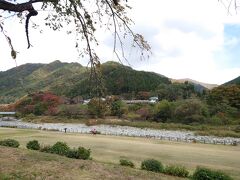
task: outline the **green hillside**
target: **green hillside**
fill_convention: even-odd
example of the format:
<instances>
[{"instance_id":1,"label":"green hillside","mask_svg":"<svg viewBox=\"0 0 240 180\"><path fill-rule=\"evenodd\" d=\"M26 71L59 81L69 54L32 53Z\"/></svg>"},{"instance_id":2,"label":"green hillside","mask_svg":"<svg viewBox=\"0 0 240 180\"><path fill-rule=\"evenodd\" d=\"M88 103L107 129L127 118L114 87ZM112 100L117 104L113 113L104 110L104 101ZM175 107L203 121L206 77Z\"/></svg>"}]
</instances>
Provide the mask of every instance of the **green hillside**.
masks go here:
<instances>
[{"instance_id":1,"label":"green hillside","mask_svg":"<svg viewBox=\"0 0 240 180\"><path fill-rule=\"evenodd\" d=\"M80 95L88 98L91 87L89 81L89 72L87 68L77 63L63 63L59 61L55 61L49 64L26 64L4 72L0 72L0 103L7 103L12 102L28 93L36 91L51 91L58 95L64 95L68 97L74 97ZM172 83L168 78L158 74L150 72L138 71L134 70L128 66L124 66L115 62L108 62L101 65L104 85L106 89L106 94L113 94L117 95L125 93L135 93L141 91L148 91L155 90L160 83L168 84Z\"/></svg>"},{"instance_id":2,"label":"green hillside","mask_svg":"<svg viewBox=\"0 0 240 180\"><path fill-rule=\"evenodd\" d=\"M0 103L7 103L13 101L18 97L24 94L26 93L22 93L22 89L25 77L29 76L30 75L35 71L44 66L44 64L25 64L9 70L4 72L0 72ZM12 93L12 92L15 88L15 93Z\"/></svg>"},{"instance_id":3,"label":"green hillside","mask_svg":"<svg viewBox=\"0 0 240 180\"><path fill-rule=\"evenodd\" d=\"M134 70L129 67L123 66L117 63L110 62L106 62L108 63L103 64L102 70L105 81L106 87L111 94L117 94L133 92L145 91L149 91L154 90L162 83L166 84L170 84L170 80L167 78L158 74L150 72L138 71Z\"/></svg>"},{"instance_id":4,"label":"green hillside","mask_svg":"<svg viewBox=\"0 0 240 180\"><path fill-rule=\"evenodd\" d=\"M0 87L1 91L9 88L13 88L20 85L21 83L21 79L25 78L26 77L31 74L38 69L44 66L43 64L25 64L9 70L4 72L0 72Z\"/></svg>"},{"instance_id":5,"label":"green hillside","mask_svg":"<svg viewBox=\"0 0 240 180\"><path fill-rule=\"evenodd\" d=\"M233 84L240 85L240 76L224 84L225 85L229 85Z\"/></svg>"}]
</instances>

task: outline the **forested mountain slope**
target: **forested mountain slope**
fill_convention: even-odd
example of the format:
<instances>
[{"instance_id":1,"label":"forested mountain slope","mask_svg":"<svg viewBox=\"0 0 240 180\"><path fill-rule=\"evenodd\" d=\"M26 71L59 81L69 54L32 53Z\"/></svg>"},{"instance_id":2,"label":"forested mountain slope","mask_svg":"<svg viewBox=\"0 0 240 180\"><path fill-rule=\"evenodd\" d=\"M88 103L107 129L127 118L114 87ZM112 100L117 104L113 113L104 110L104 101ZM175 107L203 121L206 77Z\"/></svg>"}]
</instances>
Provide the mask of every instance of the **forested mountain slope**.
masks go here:
<instances>
[{"instance_id":1,"label":"forested mountain slope","mask_svg":"<svg viewBox=\"0 0 240 180\"><path fill-rule=\"evenodd\" d=\"M55 61L49 64L26 64L9 70L4 72L0 72L0 103L7 103L12 102L28 93L36 91L51 91L58 95L63 95L69 97L81 96L88 97L91 88L89 84L89 72L87 68L77 63L63 63L59 61ZM171 84L170 80L166 77L152 72L137 71L127 66L125 66L115 62L108 62L101 65L103 83L107 94L111 95L112 94L118 95L124 93L129 93L143 91L151 91L157 88L161 84Z\"/></svg>"},{"instance_id":2,"label":"forested mountain slope","mask_svg":"<svg viewBox=\"0 0 240 180\"><path fill-rule=\"evenodd\" d=\"M228 85L233 84L240 85L240 76L230 81L223 84L224 85Z\"/></svg>"}]
</instances>

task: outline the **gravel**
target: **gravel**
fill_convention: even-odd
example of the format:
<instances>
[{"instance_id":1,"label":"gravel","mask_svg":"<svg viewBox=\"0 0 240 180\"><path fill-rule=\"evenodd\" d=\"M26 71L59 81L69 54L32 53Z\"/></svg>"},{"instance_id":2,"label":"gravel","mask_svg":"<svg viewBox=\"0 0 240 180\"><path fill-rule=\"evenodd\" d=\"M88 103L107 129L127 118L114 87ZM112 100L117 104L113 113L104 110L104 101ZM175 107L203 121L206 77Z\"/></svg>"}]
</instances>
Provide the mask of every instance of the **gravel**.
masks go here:
<instances>
[{"instance_id":1,"label":"gravel","mask_svg":"<svg viewBox=\"0 0 240 180\"><path fill-rule=\"evenodd\" d=\"M137 137L151 138L165 140L175 141L194 142L212 144L222 144L229 145L240 144L240 138L224 137L206 136L202 136L196 135L191 131L184 131L162 130L157 130L145 128L138 128L126 126L108 125L102 125L88 126L84 124L80 124L58 123L42 123L40 124L24 122L20 120L13 118L0 118L0 127L11 127L27 129L36 129L45 130L60 131L64 132L66 128L66 132L77 133L89 134L93 130L97 131L104 135L126 136Z\"/></svg>"}]
</instances>

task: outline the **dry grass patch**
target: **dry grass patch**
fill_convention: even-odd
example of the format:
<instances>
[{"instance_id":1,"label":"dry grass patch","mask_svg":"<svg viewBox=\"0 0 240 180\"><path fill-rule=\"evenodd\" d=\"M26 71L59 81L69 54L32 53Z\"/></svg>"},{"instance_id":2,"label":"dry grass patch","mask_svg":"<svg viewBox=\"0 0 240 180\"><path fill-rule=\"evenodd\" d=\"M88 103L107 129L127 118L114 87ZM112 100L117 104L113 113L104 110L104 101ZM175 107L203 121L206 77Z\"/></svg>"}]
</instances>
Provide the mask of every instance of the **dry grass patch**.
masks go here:
<instances>
[{"instance_id":1,"label":"dry grass patch","mask_svg":"<svg viewBox=\"0 0 240 180\"><path fill-rule=\"evenodd\" d=\"M0 146L0 179L60 179L97 179L140 179L144 180L147 179L152 179L173 180L177 178L169 176L128 168L125 168L118 165L106 164L101 163L92 161L87 161L70 159L56 155L27 150L21 149L16 149L4 147Z\"/></svg>"}]
</instances>

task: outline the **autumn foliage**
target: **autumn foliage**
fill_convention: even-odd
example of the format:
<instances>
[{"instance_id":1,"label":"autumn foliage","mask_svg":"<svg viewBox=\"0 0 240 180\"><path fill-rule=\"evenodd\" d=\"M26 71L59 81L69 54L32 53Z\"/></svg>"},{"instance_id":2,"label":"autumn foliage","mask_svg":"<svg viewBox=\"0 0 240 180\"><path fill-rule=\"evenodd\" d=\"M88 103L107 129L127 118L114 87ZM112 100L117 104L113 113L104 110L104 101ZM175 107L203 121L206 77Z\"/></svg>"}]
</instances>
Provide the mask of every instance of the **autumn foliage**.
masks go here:
<instances>
[{"instance_id":1,"label":"autumn foliage","mask_svg":"<svg viewBox=\"0 0 240 180\"><path fill-rule=\"evenodd\" d=\"M57 106L61 104L62 103L62 99L58 96L57 96L50 92L36 92L38 93L31 94L22 98L14 104L14 109L19 112L23 114L28 114L32 113L36 115L56 115L58 110L57 111Z\"/></svg>"}]
</instances>

